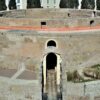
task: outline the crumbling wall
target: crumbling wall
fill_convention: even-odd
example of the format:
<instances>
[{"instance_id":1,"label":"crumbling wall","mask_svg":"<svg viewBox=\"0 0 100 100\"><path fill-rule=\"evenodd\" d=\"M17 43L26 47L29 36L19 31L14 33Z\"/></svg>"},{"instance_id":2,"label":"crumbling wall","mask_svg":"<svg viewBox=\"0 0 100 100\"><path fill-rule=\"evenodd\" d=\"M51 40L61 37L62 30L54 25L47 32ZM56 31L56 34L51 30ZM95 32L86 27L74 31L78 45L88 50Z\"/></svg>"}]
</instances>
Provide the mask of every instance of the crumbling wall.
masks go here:
<instances>
[{"instance_id":1,"label":"crumbling wall","mask_svg":"<svg viewBox=\"0 0 100 100\"><path fill-rule=\"evenodd\" d=\"M8 11L0 12L0 13L2 16L0 17L5 17L20 18L37 18L35 19L39 18L43 18L41 19L47 18L48 19L55 18L53 19L57 18L61 19L71 17L71 18L78 17L78 18L81 17L86 17L84 18L89 17L93 16L92 15L93 12L94 14L94 10L88 10L90 9L86 10L88 9L82 10L84 9L79 10L75 9L49 9L51 8L47 9L41 9L37 8L39 9L34 9L20 10L16 10ZM99 13L95 16L99 16L100 11L95 11L95 15L97 13Z\"/></svg>"},{"instance_id":2,"label":"crumbling wall","mask_svg":"<svg viewBox=\"0 0 100 100\"><path fill-rule=\"evenodd\" d=\"M99 30L98 32L94 31L90 32L85 32L67 33L60 33L62 34L56 33L47 33L40 32L42 33L37 32L37 33L32 31L28 32L22 33L22 31L18 31L14 32L15 31L10 31L2 34L1 32L0 38L5 38L0 40L2 41L0 45L1 49L0 54L2 55L0 60L0 68L17 69L21 63L24 63L26 68L27 69L34 72L35 73L37 77L33 79L40 80L41 82L41 75L42 62L44 55L50 52L54 52L60 54L62 61L61 65L62 69L62 85L64 86L62 89L63 92L66 98L63 99L66 100L67 96L69 99L69 100L73 99L74 96L80 100L80 98L89 100L91 97L88 93L85 95L86 97L83 96L84 92L83 87L81 88L82 92L79 92L83 94L77 95L73 94L78 92L78 90L74 91L76 92L73 91L74 88L72 88L72 89L73 93L70 94L68 96L68 91L67 93L68 87L66 73L67 71L72 70L78 69L83 67L90 67L91 65L98 64L100 61L100 47L99 42L100 44ZM47 43L49 40L53 40L57 43L57 47L53 48L51 48L47 47ZM99 94L95 97L98 100ZM7 46L3 46L3 45L5 42ZM69 89L71 88L69 85ZM91 86L89 89L91 88L92 90Z\"/></svg>"}]
</instances>

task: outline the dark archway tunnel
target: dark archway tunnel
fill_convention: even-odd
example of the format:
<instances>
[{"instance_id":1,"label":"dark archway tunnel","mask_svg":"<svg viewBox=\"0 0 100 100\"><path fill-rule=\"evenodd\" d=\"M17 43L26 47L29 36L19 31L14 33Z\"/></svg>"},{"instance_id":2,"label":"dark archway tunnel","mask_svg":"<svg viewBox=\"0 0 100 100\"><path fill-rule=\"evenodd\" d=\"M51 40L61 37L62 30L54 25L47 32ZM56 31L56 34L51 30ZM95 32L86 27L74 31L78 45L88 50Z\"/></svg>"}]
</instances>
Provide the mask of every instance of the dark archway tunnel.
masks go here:
<instances>
[{"instance_id":1,"label":"dark archway tunnel","mask_svg":"<svg viewBox=\"0 0 100 100\"><path fill-rule=\"evenodd\" d=\"M57 65L57 57L55 53L49 53L46 58L46 66L48 70L52 69L56 69L55 68Z\"/></svg>"}]
</instances>

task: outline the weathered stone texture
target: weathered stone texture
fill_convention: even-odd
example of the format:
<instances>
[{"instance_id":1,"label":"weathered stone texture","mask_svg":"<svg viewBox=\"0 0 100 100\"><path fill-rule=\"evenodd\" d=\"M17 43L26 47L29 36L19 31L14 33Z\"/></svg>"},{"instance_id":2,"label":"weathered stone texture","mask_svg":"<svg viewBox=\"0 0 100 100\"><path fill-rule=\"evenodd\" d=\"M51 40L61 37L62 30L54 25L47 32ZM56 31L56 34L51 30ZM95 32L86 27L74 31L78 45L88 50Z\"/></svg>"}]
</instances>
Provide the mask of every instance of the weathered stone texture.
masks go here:
<instances>
[{"instance_id":1,"label":"weathered stone texture","mask_svg":"<svg viewBox=\"0 0 100 100\"><path fill-rule=\"evenodd\" d=\"M63 100L91 100L91 98L95 100L99 100L100 92L100 85L98 84L94 85L88 85L84 93L84 83L74 84L75 83L72 84L67 82L67 77L66 72L70 70L74 70L79 69L86 67L89 67L96 64L100 64L100 31L98 30L89 31L65 32L49 32L39 31L11 30L7 31L7 30L4 32L0 32L0 68L2 72L0 73L2 74L0 78L0 100L41 100L42 92L41 84L42 80L42 64L44 56L51 52L56 52L54 53L60 54L62 60L61 64L62 70L62 88ZM56 10L43 10L39 9L38 11L36 10L23 10L13 12L13 11L6 12L4 15L5 18L0 18L0 26L14 26L19 27L24 26L24 27L28 26L33 27L41 27L41 21L43 22L47 22L47 27L51 28L68 27L66 28L73 27L87 26L91 27L90 25L90 21L93 20L93 22L92 26L99 25L100 25L100 18L94 17L92 17L92 15L93 11L89 11L87 12L86 10L82 11L79 10L75 12L75 10L69 10L63 9L63 13L62 10L60 10L54 9ZM22 72L20 76L15 79L11 78L14 74L14 72L16 72L21 68L23 67L23 64L25 68L23 72L23 69ZM53 39L56 43L57 47L51 48L47 47L47 42ZM33 83L31 84L26 84L30 79ZM13 17L17 14L18 18ZM69 11L70 12L70 16L68 16ZM98 15L99 17L99 13L98 11ZM7 74L7 70L9 70L8 72ZM83 16L82 18L80 17ZM12 17L14 18L9 18ZM4 72L3 74L1 73Z\"/></svg>"},{"instance_id":2,"label":"weathered stone texture","mask_svg":"<svg viewBox=\"0 0 100 100\"><path fill-rule=\"evenodd\" d=\"M88 96L68 96L68 100L90 100Z\"/></svg>"},{"instance_id":3,"label":"weathered stone texture","mask_svg":"<svg viewBox=\"0 0 100 100\"><path fill-rule=\"evenodd\" d=\"M40 19L38 18L45 19L49 19L53 18L53 19L57 18L61 19L65 18L64 19L69 17L73 18L76 17L80 18L78 17L91 17L91 16L94 11L92 10L83 10L69 9L52 9L48 8L50 9L33 9L21 10L17 10L16 12L16 10L4 12L1 12L2 16L2 17L6 17L19 18L24 18L22 17L29 18L33 18L36 19L34 18L38 19L36 18ZM95 11L98 13L100 13L100 11ZM44 16L45 15L47 16Z\"/></svg>"},{"instance_id":4,"label":"weathered stone texture","mask_svg":"<svg viewBox=\"0 0 100 100\"><path fill-rule=\"evenodd\" d=\"M27 81L19 80L17 80L17 83L15 80L5 79L6 78L2 79L0 77L0 100L41 100L41 95L42 97L41 92L41 87L39 83L37 82L39 81L32 81L34 82L27 83Z\"/></svg>"}]
</instances>

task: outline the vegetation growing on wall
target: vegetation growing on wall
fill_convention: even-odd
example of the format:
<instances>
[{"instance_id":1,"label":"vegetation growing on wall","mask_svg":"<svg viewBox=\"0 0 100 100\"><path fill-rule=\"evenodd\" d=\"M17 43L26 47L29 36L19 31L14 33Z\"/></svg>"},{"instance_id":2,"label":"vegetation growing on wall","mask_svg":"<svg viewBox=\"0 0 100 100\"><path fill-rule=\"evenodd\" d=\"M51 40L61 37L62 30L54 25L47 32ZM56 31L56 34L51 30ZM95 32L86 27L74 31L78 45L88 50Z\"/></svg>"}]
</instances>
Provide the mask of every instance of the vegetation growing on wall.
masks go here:
<instances>
[{"instance_id":1,"label":"vegetation growing on wall","mask_svg":"<svg viewBox=\"0 0 100 100\"><path fill-rule=\"evenodd\" d=\"M10 10L15 9L16 9L16 0L10 0L9 4L9 8Z\"/></svg>"},{"instance_id":2,"label":"vegetation growing on wall","mask_svg":"<svg viewBox=\"0 0 100 100\"><path fill-rule=\"evenodd\" d=\"M77 82L81 82L85 80L79 75L79 74L77 70L73 70L75 71L70 72L72 71L67 72L67 79L68 81Z\"/></svg>"},{"instance_id":3,"label":"vegetation growing on wall","mask_svg":"<svg viewBox=\"0 0 100 100\"><path fill-rule=\"evenodd\" d=\"M40 8L41 7L40 0L27 0L27 8Z\"/></svg>"},{"instance_id":4,"label":"vegetation growing on wall","mask_svg":"<svg viewBox=\"0 0 100 100\"><path fill-rule=\"evenodd\" d=\"M86 82L96 80L100 80L100 64L95 64L97 65L92 65L94 66L84 68L82 72L81 71L81 75L79 74L80 70L79 68L79 70L69 71L67 73L67 81L76 82Z\"/></svg>"},{"instance_id":5,"label":"vegetation growing on wall","mask_svg":"<svg viewBox=\"0 0 100 100\"><path fill-rule=\"evenodd\" d=\"M5 0L0 0L0 11L5 10L6 10Z\"/></svg>"},{"instance_id":6,"label":"vegetation growing on wall","mask_svg":"<svg viewBox=\"0 0 100 100\"><path fill-rule=\"evenodd\" d=\"M92 66L88 68L85 68L83 72L85 76L95 79L100 79L100 64L98 64L93 66Z\"/></svg>"}]
</instances>

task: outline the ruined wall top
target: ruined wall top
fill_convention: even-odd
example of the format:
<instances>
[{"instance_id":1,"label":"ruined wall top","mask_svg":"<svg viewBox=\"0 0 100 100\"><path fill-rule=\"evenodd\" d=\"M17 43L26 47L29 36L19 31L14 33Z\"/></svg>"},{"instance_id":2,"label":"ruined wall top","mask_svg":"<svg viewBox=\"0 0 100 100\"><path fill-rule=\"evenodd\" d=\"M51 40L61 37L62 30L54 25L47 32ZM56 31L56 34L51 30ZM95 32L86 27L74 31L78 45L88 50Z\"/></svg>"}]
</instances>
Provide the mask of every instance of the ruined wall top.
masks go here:
<instances>
[{"instance_id":1,"label":"ruined wall top","mask_svg":"<svg viewBox=\"0 0 100 100\"><path fill-rule=\"evenodd\" d=\"M84 9L80 10L74 9L49 9L51 8L47 9L43 9L39 8L41 9L37 8L39 9L33 9L19 10L4 11L2 11L0 12L0 16L3 17L19 18L36 18L37 19L38 18L43 19L44 17L44 20L47 16L48 19L57 18L61 18L59 19L63 18L61 19L65 18L63 19L67 18L72 17L70 18L75 17L84 17L82 18L87 17L87 18L90 17L99 17L100 15L100 11L96 10L98 11Z\"/></svg>"},{"instance_id":2,"label":"ruined wall top","mask_svg":"<svg viewBox=\"0 0 100 100\"><path fill-rule=\"evenodd\" d=\"M92 26L94 27L95 26L100 26L100 11L89 10L85 10L84 8L84 10L68 9L29 9L25 10L20 10L4 11L0 12L0 26L11 26L9 27L15 26L15 27L17 26L28 27L26 26L31 27L39 28L39 30L42 26L42 25L46 27L47 28L63 28L76 27L80 28L81 27L86 27L88 28Z\"/></svg>"}]
</instances>

